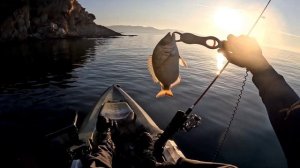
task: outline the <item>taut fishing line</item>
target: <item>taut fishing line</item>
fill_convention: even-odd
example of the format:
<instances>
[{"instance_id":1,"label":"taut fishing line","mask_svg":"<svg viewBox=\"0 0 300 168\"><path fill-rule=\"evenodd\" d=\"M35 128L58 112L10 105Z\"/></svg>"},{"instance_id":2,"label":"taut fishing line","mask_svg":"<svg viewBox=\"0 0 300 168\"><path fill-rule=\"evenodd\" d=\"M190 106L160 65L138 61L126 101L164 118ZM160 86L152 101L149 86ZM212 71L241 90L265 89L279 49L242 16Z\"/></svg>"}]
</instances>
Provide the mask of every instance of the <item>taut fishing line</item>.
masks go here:
<instances>
[{"instance_id":1,"label":"taut fishing line","mask_svg":"<svg viewBox=\"0 0 300 168\"><path fill-rule=\"evenodd\" d=\"M238 98L233 111L232 116L230 120L228 125L225 130L221 141L219 143L213 156L213 159L211 160L215 161L217 158L224 144L230 130L230 128L235 116L238 109L239 104L241 100L242 96L246 83L248 75L248 70L246 70L246 73L244 77L240 91L240 93L238 96ZM257 24L259 20L262 16L265 11L269 5L271 1L271 0L268 1L268 2L258 17L255 22L252 26L247 35L250 35L253 30ZM220 75L227 66L229 62L227 62L222 69L219 74L216 78ZM216 79L211 82L214 83Z\"/></svg>"}]
</instances>

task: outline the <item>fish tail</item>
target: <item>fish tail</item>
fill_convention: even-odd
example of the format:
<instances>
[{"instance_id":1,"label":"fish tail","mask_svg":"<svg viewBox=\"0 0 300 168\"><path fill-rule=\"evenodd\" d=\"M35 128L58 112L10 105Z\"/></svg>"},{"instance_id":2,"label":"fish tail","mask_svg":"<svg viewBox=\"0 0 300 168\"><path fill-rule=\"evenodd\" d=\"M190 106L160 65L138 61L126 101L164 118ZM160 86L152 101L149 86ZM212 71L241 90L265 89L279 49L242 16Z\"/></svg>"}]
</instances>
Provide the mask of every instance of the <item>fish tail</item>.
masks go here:
<instances>
[{"instance_id":1,"label":"fish tail","mask_svg":"<svg viewBox=\"0 0 300 168\"><path fill-rule=\"evenodd\" d=\"M162 89L156 96L156 98L167 96L173 96L173 94L171 90L170 89L166 90Z\"/></svg>"}]
</instances>

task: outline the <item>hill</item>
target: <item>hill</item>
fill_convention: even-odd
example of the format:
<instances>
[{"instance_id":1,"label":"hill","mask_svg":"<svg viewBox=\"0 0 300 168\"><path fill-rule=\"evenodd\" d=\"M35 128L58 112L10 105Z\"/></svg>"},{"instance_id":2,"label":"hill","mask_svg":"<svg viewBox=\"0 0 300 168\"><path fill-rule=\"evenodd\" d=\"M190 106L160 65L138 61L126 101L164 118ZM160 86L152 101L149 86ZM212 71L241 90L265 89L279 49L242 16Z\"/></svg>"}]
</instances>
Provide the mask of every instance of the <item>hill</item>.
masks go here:
<instances>
[{"instance_id":1,"label":"hill","mask_svg":"<svg viewBox=\"0 0 300 168\"><path fill-rule=\"evenodd\" d=\"M177 30L171 29L159 29L152 27L139 26L123 25L113 25L111 26L106 26L106 27L115 31L118 32L125 34L130 34L128 33L135 34L147 33L156 34L161 34L169 32L173 32Z\"/></svg>"},{"instance_id":2,"label":"hill","mask_svg":"<svg viewBox=\"0 0 300 168\"><path fill-rule=\"evenodd\" d=\"M121 34L111 30L101 25L97 25L94 21L96 19L95 15L86 11L84 7L81 6L77 0L6 0L2 0L0 3L1 16L0 17L0 41L23 40L30 38L39 39L79 37L102 37L119 36Z\"/></svg>"}]
</instances>

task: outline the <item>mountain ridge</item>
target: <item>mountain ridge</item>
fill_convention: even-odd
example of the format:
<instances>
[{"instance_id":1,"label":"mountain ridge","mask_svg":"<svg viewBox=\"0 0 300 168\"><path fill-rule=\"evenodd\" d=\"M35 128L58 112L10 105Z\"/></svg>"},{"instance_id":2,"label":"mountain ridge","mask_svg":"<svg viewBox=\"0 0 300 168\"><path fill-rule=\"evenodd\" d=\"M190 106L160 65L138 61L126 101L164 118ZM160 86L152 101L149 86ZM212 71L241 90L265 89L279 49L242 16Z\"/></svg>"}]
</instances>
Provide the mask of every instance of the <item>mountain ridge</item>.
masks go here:
<instances>
[{"instance_id":1,"label":"mountain ridge","mask_svg":"<svg viewBox=\"0 0 300 168\"><path fill-rule=\"evenodd\" d=\"M171 29L159 29L151 26L147 26L131 25L111 25L106 27L113 30L117 32L124 33L164 33L177 31L179 30Z\"/></svg>"}]
</instances>

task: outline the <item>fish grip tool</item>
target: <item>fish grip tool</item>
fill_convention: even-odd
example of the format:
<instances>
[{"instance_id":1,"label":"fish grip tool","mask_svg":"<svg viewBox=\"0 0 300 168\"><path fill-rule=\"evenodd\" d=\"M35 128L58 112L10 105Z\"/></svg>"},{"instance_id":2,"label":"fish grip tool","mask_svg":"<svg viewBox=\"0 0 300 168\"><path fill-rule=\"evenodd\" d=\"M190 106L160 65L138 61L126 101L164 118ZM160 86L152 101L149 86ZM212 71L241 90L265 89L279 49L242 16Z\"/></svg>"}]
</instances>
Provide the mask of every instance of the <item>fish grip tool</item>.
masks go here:
<instances>
[{"instance_id":1,"label":"fish grip tool","mask_svg":"<svg viewBox=\"0 0 300 168\"><path fill-rule=\"evenodd\" d=\"M202 45L210 49L217 49L222 47L222 42L218 38L213 36L209 36L203 37L195 35L191 33L187 33L173 32L172 35L173 36L177 34L179 35L180 39L175 41L178 42L183 42L187 44L197 44Z\"/></svg>"}]
</instances>

